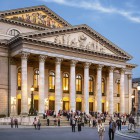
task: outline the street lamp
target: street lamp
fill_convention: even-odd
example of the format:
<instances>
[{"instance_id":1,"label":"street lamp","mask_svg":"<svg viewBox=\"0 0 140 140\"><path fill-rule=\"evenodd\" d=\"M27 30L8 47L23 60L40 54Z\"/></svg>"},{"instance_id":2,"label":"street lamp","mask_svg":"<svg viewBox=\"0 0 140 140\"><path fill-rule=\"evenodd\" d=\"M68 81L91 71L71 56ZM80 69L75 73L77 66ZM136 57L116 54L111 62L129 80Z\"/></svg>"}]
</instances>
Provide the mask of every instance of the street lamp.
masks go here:
<instances>
[{"instance_id":1,"label":"street lamp","mask_svg":"<svg viewBox=\"0 0 140 140\"><path fill-rule=\"evenodd\" d=\"M29 114L30 116L35 115L34 106L33 94L34 88L32 84L31 91L31 108L30 106Z\"/></svg>"},{"instance_id":2,"label":"street lamp","mask_svg":"<svg viewBox=\"0 0 140 140\"><path fill-rule=\"evenodd\" d=\"M139 82L137 87L138 93L138 104L137 117L137 125L140 126L140 82Z\"/></svg>"},{"instance_id":3,"label":"street lamp","mask_svg":"<svg viewBox=\"0 0 140 140\"><path fill-rule=\"evenodd\" d=\"M134 97L135 99L134 92L131 96L132 100L132 107L131 114L134 115Z\"/></svg>"}]
</instances>

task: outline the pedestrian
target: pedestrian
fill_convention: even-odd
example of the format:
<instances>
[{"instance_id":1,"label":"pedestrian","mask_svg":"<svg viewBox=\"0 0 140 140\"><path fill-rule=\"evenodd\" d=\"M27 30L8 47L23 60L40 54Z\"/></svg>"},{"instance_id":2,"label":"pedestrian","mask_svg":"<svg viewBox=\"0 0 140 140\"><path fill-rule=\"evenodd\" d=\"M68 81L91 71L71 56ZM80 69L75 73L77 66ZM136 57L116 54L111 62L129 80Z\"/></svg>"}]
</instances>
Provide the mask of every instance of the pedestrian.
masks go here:
<instances>
[{"instance_id":1,"label":"pedestrian","mask_svg":"<svg viewBox=\"0 0 140 140\"><path fill-rule=\"evenodd\" d=\"M54 120L54 126L57 126L57 121L55 117Z\"/></svg>"},{"instance_id":2,"label":"pedestrian","mask_svg":"<svg viewBox=\"0 0 140 140\"><path fill-rule=\"evenodd\" d=\"M35 128L36 130L37 128L37 120L35 116L33 124Z\"/></svg>"},{"instance_id":3,"label":"pedestrian","mask_svg":"<svg viewBox=\"0 0 140 140\"><path fill-rule=\"evenodd\" d=\"M118 131L121 131L121 127L122 123L121 118L118 118L116 122L116 123L118 127Z\"/></svg>"},{"instance_id":4,"label":"pedestrian","mask_svg":"<svg viewBox=\"0 0 140 140\"><path fill-rule=\"evenodd\" d=\"M114 140L114 135L116 128L116 124L113 119L114 118L111 118L109 124L109 140Z\"/></svg>"},{"instance_id":5,"label":"pedestrian","mask_svg":"<svg viewBox=\"0 0 140 140\"><path fill-rule=\"evenodd\" d=\"M75 128L76 122L74 116L72 119L72 132L75 132Z\"/></svg>"},{"instance_id":6,"label":"pedestrian","mask_svg":"<svg viewBox=\"0 0 140 140\"><path fill-rule=\"evenodd\" d=\"M49 118L47 118L47 126L49 126L50 122Z\"/></svg>"},{"instance_id":7,"label":"pedestrian","mask_svg":"<svg viewBox=\"0 0 140 140\"><path fill-rule=\"evenodd\" d=\"M99 139L102 140L104 139L104 135L105 129L104 125L101 120L98 120L98 125L97 130L98 128Z\"/></svg>"},{"instance_id":8,"label":"pedestrian","mask_svg":"<svg viewBox=\"0 0 140 140\"><path fill-rule=\"evenodd\" d=\"M11 119L11 128L13 128L14 123L13 116Z\"/></svg>"},{"instance_id":9,"label":"pedestrian","mask_svg":"<svg viewBox=\"0 0 140 140\"><path fill-rule=\"evenodd\" d=\"M14 120L15 128L18 128L18 119L16 117Z\"/></svg>"},{"instance_id":10,"label":"pedestrian","mask_svg":"<svg viewBox=\"0 0 140 140\"><path fill-rule=\"evenodd\" d=\"M37 123L37 127L39 131L40 130L41 124L40 119L38 119Z\"/></svg>"},{"instance_id":11,"label":"pedestrian","mask_svg":"<svg viewBox=\"0 0 140 140\"><path fill-rule=\"evenodd\" d=\"M81 126L82 122L81 123L81 118L80 115L77 121L78 127L78 132L82 131L81 130Z\"/></svg>"},{"instance_id":12,"label":"pedestrian","mask_svg":"<svg viewBox=\"0 0 140 140\"><path fill-rule=\"evenodd\" d=\"M58 118L58 126L60 126L60 118Z\"/></svg>"}]
</instances>

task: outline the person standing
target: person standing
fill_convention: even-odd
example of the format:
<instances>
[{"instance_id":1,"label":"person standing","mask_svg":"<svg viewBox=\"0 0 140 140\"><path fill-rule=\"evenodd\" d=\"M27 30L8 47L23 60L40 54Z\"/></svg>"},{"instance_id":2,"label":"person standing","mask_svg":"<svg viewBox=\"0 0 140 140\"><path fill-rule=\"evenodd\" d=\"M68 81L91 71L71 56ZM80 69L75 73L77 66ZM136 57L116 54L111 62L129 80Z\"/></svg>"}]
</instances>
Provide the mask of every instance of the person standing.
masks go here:
<instances>
[{"instance_id":1,"label":"person standing","mask_svg":"<svg viewBox=\"0 0 140 140\"><path fill-rule=\"evenodd\" d=\"M15 127L16 128L18 128L18 119L16 118L14 119Z\"/></svg>"},{"instance_id":2,"label":"person standing","mask_svg":"<svg viewBox=\"0 0 140 140\"><path fill-rule=\"evenodd\" d=\"M36 130L37 128L37 120L35 116L33 124L35 128Z\"/></svg>"},{"instance_id":3,"label":"person standing","mask_svg":"<svg viewBox=\"0 0 140 140\"><path fill-rule=\"evenodd\" d=\"M13 118L11 118L11 128L13 128L14 122Z\"/></svg>"},{"instance_id":4,"label":"person standing","mask_svg":"<svg viewBox=\"0 0 140 140\"><path fill-rule=\"evenodd\" d=\"M116 122L116 123L118 127L118 132L120 130L121 132L121 124L122 126L121 118L118 118Z\"/></svg>"},{"instance_id":5,"label":"person standing","mask_svg":"<svg viewBox=\"0 0 140 140\"><path fill-rule=\"evenodd\" d=\"M50 122L49 118L47 118L47 126L49 126Z\"/></svg>"},{"instance_id":6,"label":"person standing","mask_svg":"<svg viewBox=\"0 0 140 140\"><path fill-rule=\"evenodd\" d=\"M58 126L60 126L60 118L58 118Z\"/></svg>"},{"instance_id":7,"label":"person standing","mask_svg":"<svg viewBox=\"0 0 140 140\"><path fill-rule=\"evenodd\" d=\"M37 123L37 127L39 131L40 130L41 124L40 119L38 119Z\"/></svg>"},{"instance_id":8,"label":"person standing","mask_svg":"<svg viewBox=\"0 0 140 140\"><path fill-rule=\"evenodd\" d=\"M114 140L114 135L116 128L116 124L112 118L111 117L109 124L109 140Z\"/></svg>"},{"instance_id":9,"label":"person standing","mask_svg":"<svg viewBox=\"0 0 140 140\"><path fill-rule=\"evenodd\" d=\"M76 122L74 116L72 119L72 132L75 132L75 128Z\"/></svg>"},{"instance_id":10,"label":"person standing","mask_svg":"<svg viewBox=\"0 0 140 140\"><path fill-rule=\"evenodd\" d=\"M78 127L78 132L82 131L81 130L81 126L82 122L81 123L81 118L80 115L77 121Z\"/></svg>"},{"instance_id":11,"label":"person standing","mask_svg":"<svg viewBox=\"0 0 140 140\"><path fill-rule=\"evenodd\" d=\"M104 125L101 120L98 120L98 128L97 126L98 129L99 139L102 140L104 139L104 135L105 129Z\"/></svg>"}]
</instances>

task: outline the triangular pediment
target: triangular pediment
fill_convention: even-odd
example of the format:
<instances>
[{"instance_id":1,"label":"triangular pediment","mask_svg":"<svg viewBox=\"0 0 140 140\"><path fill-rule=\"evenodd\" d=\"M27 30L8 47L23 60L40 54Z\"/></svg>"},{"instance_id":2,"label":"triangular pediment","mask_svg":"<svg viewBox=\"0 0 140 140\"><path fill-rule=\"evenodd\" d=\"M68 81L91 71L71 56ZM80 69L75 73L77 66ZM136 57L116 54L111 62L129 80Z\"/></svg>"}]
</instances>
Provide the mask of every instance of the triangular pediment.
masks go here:
<instances>
[{"instance_id":1,"label":"triangular pediment","mask_svg":"<svg viewBox=\"0 0 140 140\"><path fill-rule=\"evenodd\" d=\"M44 27L49 28L61 28L67 26L71 26L70 24L59 16L48 8L49 7L43 6L36 6L34 7L25 8L6 11L0 13L0 16L6 19L7 19L23 22L29 24L31 24Z\"/></svg>"}]
</instances>

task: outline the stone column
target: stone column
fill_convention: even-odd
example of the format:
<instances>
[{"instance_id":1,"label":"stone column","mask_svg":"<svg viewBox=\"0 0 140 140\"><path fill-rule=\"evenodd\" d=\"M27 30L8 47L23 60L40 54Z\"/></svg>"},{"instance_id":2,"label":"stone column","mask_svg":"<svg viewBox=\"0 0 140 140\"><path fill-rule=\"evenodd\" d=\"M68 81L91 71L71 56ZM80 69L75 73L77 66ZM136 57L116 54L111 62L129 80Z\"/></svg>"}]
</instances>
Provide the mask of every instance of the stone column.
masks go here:
<instances>
[{"instance_id":1,"label":"stone column","mask_svg":"<svg viewBox=\"0 0 140 140\"><path fill-rule=\"evenodd\" d=\"M70 110L75 112L76 108L76 82L75 67L77 62L78 61L72 60L70 64Z\"/></svg>"},{"instance_id":2,"label":"stone column","mask_svg":"<svg viewBox=\"0 0 140 140\"><path fill-rule=\"evenodd\" d=\"M132 107L132 97L131 99L132 91L132 75L128 75L128 79L129 93L129 113L131 113Z\"/></svg>"},{"instance_id":3,"label":"stone column","mask_svg":"<svg viewBox=\"0 0 140 140\"><path fill-rule=\"evenodd\" d=\"M97 112L101 113L102 111L102 94L101 92L102 86L101 87L102 82L101 84L102 80L102 69L103 65L98 65L97 70Z\"/></svg>"},{"instance_id":4,"label":"stone column","mask_svg":"<svg viewBox=\"0 0 140 140\"><path fill-rule=\"evenodd\" d=\"M120 83L120 113L123 114L125 113L125 94L124 85L125 87L124 82L124 73L125 73L124 69L121 69L120 74L121 72Z\"/></svg>"},{"instance_id":5,"label":"stone column","mask_svg":"<svg viewBox=\"0 0 140 140\"><path fill-rule=\"evenodd\" d=\"M113 97L114 99L113 94L113 73L114 67L110 67L109 70L109 114L112 115L113 115L114 109L114 102Z\"/></svg>"},{"instance_id":6,"label":"stone column","mask_svg":"<svg viewBox=\"0 0 140 140\"><path fill-rule=\"evenodd\" d=\"M29 54L30 53L24 52L22 52L21 55L21 75L22 79L21 84L21 113L24 117L25 114L25 116L28 115L29 111L28 110L28 99L27 84L27 58Z\"/></svg>"},{"instance_id":7,"label":"stone column","mask_svg":"<svg viewBox=\"0 0 140 140\"><path fill-rule=\"evenodd\" d=\"M90 63L85 63L84 66L84 112L87 114L89 114L89 69Z\"/></svg>"},{"instance_id":8,"label":"stone column","mask_svg":"<svg viewBox=\"0 0 140 140\"><path fill-rule=\"evenodd\" d=\"M45 109L45 100L44 102L45 96L45 62L46 56L42 55L40 55L39 58L39 115L42 115L44 113Z\"/></svg>"},{"instance_id":9,"label":"stone column","mask_svg":"<svg viewBox=\"0 0 140 140\"><path fill-rule=\"evenodd\" d=\"M60 58L56 58L55 65L55 106L56 116L61 108L62 93L61 90L61 63L62 59Z\"/></svg>"}]
</instances>

